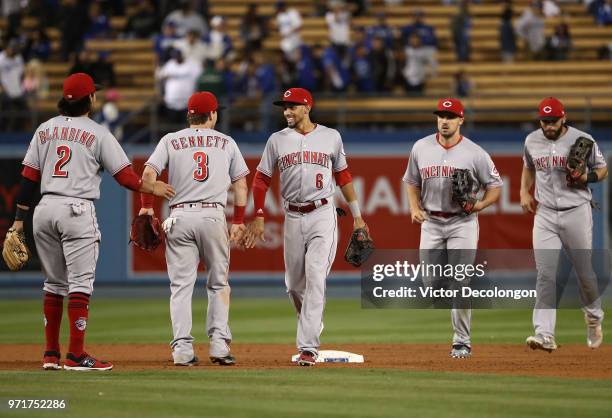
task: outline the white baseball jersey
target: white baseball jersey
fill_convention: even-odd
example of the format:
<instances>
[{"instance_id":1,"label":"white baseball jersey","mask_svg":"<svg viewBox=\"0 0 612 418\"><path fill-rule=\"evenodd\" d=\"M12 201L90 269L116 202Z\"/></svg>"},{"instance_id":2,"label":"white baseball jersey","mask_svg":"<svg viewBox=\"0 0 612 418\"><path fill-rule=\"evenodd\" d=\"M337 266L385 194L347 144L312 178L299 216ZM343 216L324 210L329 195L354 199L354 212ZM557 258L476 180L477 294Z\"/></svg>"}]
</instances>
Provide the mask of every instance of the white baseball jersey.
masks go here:
<instances>
[{"instance_id":1,"label":"white baseball jersey","mask_svg":"<svg viewBox=\"0 0 612 418\"><path fill-rule=\"evenodd\" d=\"M225 205L227 200L227 192L232 182L248 175L249 171L245 161L235 141L230 137L213 129L187 128L180 131L167 134L161 139L153 153L145 164L151 167L159 174L168 166L169 170L169 183L175 188L176 194L170 201L170 206L187 202L216 202Z\"/></svg>"},{"instance_id":2,"label":"white baseball jersey","mask_svg":"<svg viewBox=\"0 0 612 418\"><path fill-rule=\"evenodd\" d=\"M486 151L466 137L462 137L458 143L451 147L447 148L441 145L438 140L438 134L433 134L417 141L412 148L408 166L402 181L421 188L421 201L424 209L428 211L460 213L461 209L460 205L452 199L452 176L455 169L467 169L471 172L479 190L501 187L503 182L491 158Z\"/></svg>"},{"instance_id":3,"label":"white baseball jersey","mask_svg":"<svg viewBox=\"0 0 612 418\"><path fill-rule=\"evenodd\" d=\"M281 196L287 201L295 203L304 203L331 197L335 191L335 181L332 173L342 171L348 167L341 137L338 131L319 124L313 130L304 136L293 129L287 128L272 134L267 141L263 155L257 170L272 178L276 166L280 173Z\"/></svg>"},{"instance_id":4,"label":"white baseball jersey","mask_svg":"<svg viewBox=\"0 0 612 418\"><path fill-rule=\"evenodd\" d=\"M569 126L567 132L555 141L547 139L541 129L535 130L526 137L523 158L525 167L535 170L536 175L535 182L535 198L540 204L552 209L563 210L579 206L591 200L591 192L589 188L567 187L566 170L567 157L571 147L575 142L577 138L582 136L593 139L589 134ZM589 169L605 167L606 163L604 156L595 142L587 165Z\"/></svg>"},{"instance_id":5,"label":"white baseball jersey","mask_svg":"<svg viewBox=\"0 0 612 418\"><path fill-rule=\"evenodd\" d=\"M23 164L40 171L41 175L41 194L53 194L92 200L100 197L100 191L101 173L104 168L112 175L132 164L116 139L107 129L85 116L76 117L58 116L43 123L36 129L23 162Z\"/></svg>"}]
</instances>

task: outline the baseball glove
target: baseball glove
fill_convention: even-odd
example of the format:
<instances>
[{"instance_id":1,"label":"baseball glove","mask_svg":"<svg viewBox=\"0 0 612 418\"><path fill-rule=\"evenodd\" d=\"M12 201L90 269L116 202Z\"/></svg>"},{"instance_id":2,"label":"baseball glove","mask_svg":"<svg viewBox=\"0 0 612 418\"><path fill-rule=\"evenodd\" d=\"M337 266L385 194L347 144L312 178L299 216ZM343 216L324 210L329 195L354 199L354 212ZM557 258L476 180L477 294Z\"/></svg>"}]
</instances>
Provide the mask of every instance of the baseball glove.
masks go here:
<instances>
[{"instance_id":1,"label":"baseball glove","mask_svg":"<svg viewBox=\"0 0 612 418\"><path fill-rule=\"evenodd\" d=\"M11 227L7 232L2 253L3 258L10 270L17 271L23 268L29 260L31 256L31 254L26 244L25 235L24 231L19 231Z\"/></svg>"},{"instance_id":2,"label":"baseball glove","mask_svg":"<svg viewBox=\"0 0 612 418\"><path fill-rule=\"evenodd\" d=\"M358 228L353 231L350 241L344 255L345 260L353 266L358 267L367 260L375 248L372 240L369 236L368 231L364 228Z\"/></svg>"},{"instance_id":3,"label":"baseball glove","mask_svg":"<svg viewBox=\"0 0 612 418\"><path fill-rule=\"evenodd\" d=\"M455 169L452 176L452 199L460 205L465 213L468 214L472 213L477 200L473 192L474 185L474 181L469 170L465 169Z\"/></svg>"},{"instance_id":4,"label":"baseball glove","mask_svg":"<svg viewBox=\"0 0 612 418\"><path fill-rule=\"evenodd\" d=\"M153 251L163 242L163 234L160 223L158 218L150 215L137 215L132 222L130 233L130 242L132 242L138 247L147 251Z\"/></svg>"},{"instance_id":5,"label":"baseball glove","mask_svg":"<svg viewBox=\"0 0 612 418\"><path fill-rule=\"evenodd\" d=\"M584 137L579 137L571 147L566 162L566 167L568 172L567 177L568 185L571 185L579 180L582 175L586 173L587 165L587 161L590 156L594 143L591 139Z\"/></svg>"}]
</instances>

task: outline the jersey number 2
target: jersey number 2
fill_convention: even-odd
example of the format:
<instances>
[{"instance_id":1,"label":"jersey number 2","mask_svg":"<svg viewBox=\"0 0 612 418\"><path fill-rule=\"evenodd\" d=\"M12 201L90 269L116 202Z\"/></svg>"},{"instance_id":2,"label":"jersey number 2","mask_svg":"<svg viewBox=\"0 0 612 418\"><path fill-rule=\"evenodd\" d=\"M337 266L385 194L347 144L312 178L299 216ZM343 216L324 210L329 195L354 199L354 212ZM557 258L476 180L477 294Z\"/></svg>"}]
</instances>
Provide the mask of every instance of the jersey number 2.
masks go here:
<instances>
[{"instance_id":1,"label":"jersey number 2","mask_svg":"<svg viewBox=\"0 0 612 418\"><path fill-rule=\"evenodd\" d=\"M203 182L207 180L208 176L208 157L206 153L202 152L196 152L193 154L193 158L196 163L196 169L194 170L193 177L195 181Z\"/></svg>"},{"instance_id":2,"label":"jersey number 2","mask_svg":"<svg viewBox=\"0 0 612 418\"><path fill-rule=\"evenodd\" d=\"M70 161L71 157L71 148L65 145L61 145L56 148L56 153L59 158L55 165L54 170L53 177L60 177L67 178L69 173L62 168Z\"/></svg>"}]
</instances>

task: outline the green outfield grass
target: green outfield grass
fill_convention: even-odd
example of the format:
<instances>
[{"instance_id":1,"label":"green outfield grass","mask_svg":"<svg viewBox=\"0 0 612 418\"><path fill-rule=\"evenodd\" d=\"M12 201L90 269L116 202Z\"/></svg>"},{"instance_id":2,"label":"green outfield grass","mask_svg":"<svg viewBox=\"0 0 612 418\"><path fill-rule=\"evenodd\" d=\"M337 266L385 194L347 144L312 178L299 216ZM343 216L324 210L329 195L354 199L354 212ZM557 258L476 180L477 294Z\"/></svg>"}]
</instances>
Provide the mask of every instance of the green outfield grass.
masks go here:
<instances>
[{"instance_id":1,"label":"green outfield grass","mask_svg":"<svg viewBox=\"0 0 612 418\"><path fill-rule=\"evenodd\" d=\"M451 331L449 310L361 309L359 301L343 299L330 299L326 308L324 339L325 343L437 343L449 341ZM90 307L87 340L92 343L166 343L172 339L168 303L167 299L93 299ZM293 309L287 299L249 299L237 298L232 301L230 323L235 342L246 343L294 343L296 322ZM473 343L523 343L525 338L532 333L530 310L473 310ZM2 343L43 343L42 300L20 300L16 301L0 301L0 338ZM558 310L557 341L565 343L584 343L585 329L581 311L577 309L567 310ZM206 300L198 299L194 304L194 337L201 342L205 342L204 324ZM67 337L67 327L62 327L62 331Z\"/></svg>"},{"instance_id":2,"label":"green outfield grass","mask_svg":"<svg viewBox=\"0 0 612 418\"><path fill-rule=\"evenodd\" d=\"M0 371L0 416L123 417L165 417L192 416L221 417L461 417L608 417L612 414L612 380L596 380L505 376L440 372L435 373L382 369L296 368L276 370L246 370L238 368L227 369L189 369L135 372L117 370L109 373L28 372ZM331 343L446 343L451 335L449 311L438 310L362 310L359 301L341 299L328 300L323 342ZM91 343L168 343L171 338L168 304L167 299L101 299L92 301L87 341ZM231 324L236 343L293 343L295 336L295 316L287 299L237 299L232 303ZM531 332L531 312L524 310L476 310L473 316L473 344L522 343ZM16 301L0 301L0 351L3 343L43 343L41 301L20 300ZM584 343L585 329L581 312L577 310L559 310L557 340L564 343ZM62 411L10 411L6 409L7 399L66 399L69 409ZM205 300L198 300L194 308L194 335L199 343L207 342L204 335Z\"/></svg>"},{"instance_id":3,"label":"green outfield grass","mask_svg":"<svg viewBox=\"0 0 612 418\"><path fill-rule=\"evenodd\" d=\"M487 417L609 417L612 382L571 381L562 379L509 377L447 373L404 372L389 370L321 369L295 368L288 370L264 371L234 369L214 371L181 370L176 372L112 372L103 374L55 373L0 373L0 397L5 403L7 398L65 399L69 408L59 413L45 411L36 416L91 417L306 417L427 417ZM30 412L20 411L13 416L35 416Z\"/></svg>"}]
</instances>

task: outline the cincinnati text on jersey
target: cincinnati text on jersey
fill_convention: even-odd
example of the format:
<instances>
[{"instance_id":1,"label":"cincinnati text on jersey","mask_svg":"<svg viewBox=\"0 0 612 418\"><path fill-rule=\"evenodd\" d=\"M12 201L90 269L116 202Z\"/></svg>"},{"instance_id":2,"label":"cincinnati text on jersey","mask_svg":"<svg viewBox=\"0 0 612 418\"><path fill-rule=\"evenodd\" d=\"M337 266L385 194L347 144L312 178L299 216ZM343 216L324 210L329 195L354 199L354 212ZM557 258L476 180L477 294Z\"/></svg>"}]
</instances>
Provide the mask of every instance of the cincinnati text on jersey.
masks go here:
<instances>
[{"instance_id":1,"label":"cincinnati text on jersey","mask_svg":"<svg viewBox=\"0 0 612 418\"><path fill-rule=\"evenodd\" d=\"M204 139L204 136L190 136L186 137L182 137L169 140L175 150L184 149L198 147L214 147L219 148L224 150L226 145L229 141L229 139L218 136L206 136Z\"/></svg>"},{"instance_id":2,"label":"cincinnati text on jersey","mask_svg":"<svg viewBox=\"0 0 612 418\"><path fill-rule=\"evenodd\" d=\"M442 165L437 165L435 166L430 166L424 167L419 169L422 180L434 177L446 177L451 178L454 172L457 167Z\"/></svg>"},{"instance_id":3,"label":"cincinnati text on jersey","mask_svg":"<svg viewBox=\"0 0 612 418\"><path fill-rule=\"evenodd\" d=\"M51 133L49 128L38 131L37 134L41 145L53 140L66 141L70 141L82 144L89 148L90 148L96 139L95 135L87 131L79 129L67 127L55 127Z\"/></svg>"},{"instance_id":4,"label":"cincinnati text on jersey","mask_svg":"<svg viewBox=\"0 0 612 418\"><path fill-rule=\"evenodd\" d=\"M533 159L533 164L536 170L543 170L551 167L551 156L544 156L542 157ZM552 167L560 167L565 168L567 164L567 156L552 156Z\"/></svg>"},{"instance_id":5,"label":"cincinnati text on jersey","mask_svg":"<svg viewBox=\"0 0 612 418\"><path fill-rule=\"evenodd\" d=\"M313 164L329 168L329 163L331 159L331 155L322 152L310 151L306 150L291 153L278 157L278 163L279 171L282 172L286 169L292 166L302 164Z\"/></svg>"}]
</instances>

